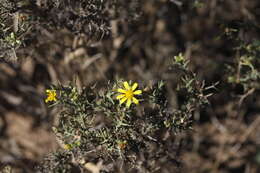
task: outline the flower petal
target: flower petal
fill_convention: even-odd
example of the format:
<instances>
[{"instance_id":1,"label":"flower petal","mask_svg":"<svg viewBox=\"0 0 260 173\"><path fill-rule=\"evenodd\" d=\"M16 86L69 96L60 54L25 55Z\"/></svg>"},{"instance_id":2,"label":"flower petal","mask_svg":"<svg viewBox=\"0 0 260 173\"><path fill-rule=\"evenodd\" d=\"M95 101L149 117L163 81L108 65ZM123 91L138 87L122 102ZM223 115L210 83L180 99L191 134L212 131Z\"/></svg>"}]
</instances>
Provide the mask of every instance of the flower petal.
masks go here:
<instances>
[{"instance_id":1,"label":"flower petal","mask_svg":"<svg viewBox=\"0 0 260 173\"><path fill-rule=\"evenodd\" d=\"M124 82L123 84L126 90L130 90L130 86L129 86L128 82Z\"/></svg>"},{"instance_id":2,"label":"flower petal","mask_svg":"<svg viewBox=\"0 0 260 173\"><path fill-rule=\"evenodd\" d=\"M134 96L132 99L135 104L139 104L138 98L137 100Z\"/></svg>"},{"instance_id":3,"label":"flower petal","mask_svg":"<svg viewBox=\"0 0 260 173\"><path fill-rule=\"evenodd\" d=\"M125 97L120 100L120 104L122 104L128 99Z\"/></svg>"},{"instance_id":4,"label":"flower petal","mask_svg":"<svg viewBox=\"0 0 260 173\"><path fill-rule=\"evenodd\" d=\"M138 86L137 82L136 84L135 82L132 86L132 91L134 91Z\"/></svg>"},{"instance_id":5,"label":"flower petal","mask_svg":"<svg viewBox=\"0 0 260 173\"><path fill-rule=\"evenodd\" d=\"M126 107L127 106L129 108L132 102L131 103L131 99L127 99Z\"/></svg>"},{"instance_id":6,"label":"flower petal","mask_svg":"<svg viewBox=\"0 0 260 173\"><path fill-rule=\"evenodd\" d=\"M119 95L115 98L118 99L119 99L119 100L123 98L124 96L125 98L125 94L120 94L122 95Z\"/></svg>"},{"instance_id":7,"label":"flower petal","mask_svg":"<svg viewBox=\"0 0 260 173\"><path fill-rule=\"evenodd\" d=\"M141 90L137 90L133 92L134 95L138 95L142 94L142 91Z\"/></svg>"},{"instance_id":8,"label":"flower petal","mask_svg":"<svg viewBox=\"0 0 260 173\"><path fill-rule=\"evenodd\" d=\"M121 93L126 93L127 91L120 88L117 90L117 91Z\"/></svg>"}]
</instances>

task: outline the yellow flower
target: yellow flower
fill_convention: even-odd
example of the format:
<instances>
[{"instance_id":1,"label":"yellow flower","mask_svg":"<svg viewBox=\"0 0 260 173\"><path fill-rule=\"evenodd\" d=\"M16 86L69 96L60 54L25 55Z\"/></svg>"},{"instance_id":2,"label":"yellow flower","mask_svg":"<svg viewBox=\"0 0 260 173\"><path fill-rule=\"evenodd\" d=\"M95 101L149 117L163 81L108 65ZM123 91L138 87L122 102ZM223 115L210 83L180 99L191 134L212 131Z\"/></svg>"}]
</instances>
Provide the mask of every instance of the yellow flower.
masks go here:
<instances>
[{"instance_id":1,"label":"yellow flower","mask_svg":"<svg viewBox=\"0 0 260 173\"><path fill-rule=\"evenodd\" d=\"M137 100L134 96L135 95L141 95L142 91L141 90L137 90L135 89L139 86L137 85L139 84L135 83L131 86L129 86L128 82L124 82L123 85L124 85L124 89L123 89L120 88L116 90L121 94L117 96L116 99L120 100L120 104L123 104L126 100L126 106L129 108L132 103L132 102L136 104L139 104L138 98Z\"/></svg>"},{"instance_id":2,"label":"yellow flower","mask_svg":"<svg viewBox=\"0 0 260 173\"><path fill-rule=\"evenodd\" d=\"M56 101L57 100L56 95L56 90L51 90L47 89L46 91L47 97L45 100L46 103L50 101Z\"/></svg>"},{"instance_id":3,"label":"yellow flower","mask_svg":"<svg viewBox=\"0 0 260 173\"><path fill-rule=\"evenodd\" d=\"M65 150L71 150L72 149L72 145L68 144L66 144L63 146Z\"/></svg>"},{"instance_id":4,"label":"yellow flower","mask_svg":"<svg viewBox=\"0 0 260 173\"><path fill-rule=\"evenodd\" d=\"M127 146L127 141L119 141L118 144L118 146L120 150L124 150Z\"/></svg>"}]
</instances>

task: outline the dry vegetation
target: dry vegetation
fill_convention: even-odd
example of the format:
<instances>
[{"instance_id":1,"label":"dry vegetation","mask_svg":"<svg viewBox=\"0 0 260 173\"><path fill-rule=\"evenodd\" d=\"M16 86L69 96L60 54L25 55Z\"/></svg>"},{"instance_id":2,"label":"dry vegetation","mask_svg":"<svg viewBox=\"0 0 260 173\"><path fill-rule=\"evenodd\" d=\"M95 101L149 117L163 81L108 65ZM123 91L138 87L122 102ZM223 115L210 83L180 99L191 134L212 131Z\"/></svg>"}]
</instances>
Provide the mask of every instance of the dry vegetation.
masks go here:
<instances>
[{"instance_id":1,"label":"dry vegetation","mask_svg":"<svg viewBox=\"0 0 260 173\"><path fill-rule=\"evenodd\" d=\"M166 84L167 96L169 107L180 108L183 103L184 96L176 92L176 77L180 72L169 65L172 58L182 52L186 58L190 60L189 67L191 71L197 74L198 80L205 81L206 86L219 82L213 96L209 97L210 105L197 110L193 114L194 121L192 130L186 130L176 134L169 143L174 160L163 160L161 165L164 169L154 171L168 173L173 172L184 172L199 173L208 172L235 173L239 172L252 173L260 172L260 20L260 2L256 0L213 0L209 1L197 0L106 0L77 0L73 1L67 0L0 0L0 171L8 171L9 167L14 172L35 172L36 167L40 165L47 154L61 148L60 144L55 137L51 127L58 125L57 108L49 108L44 102L46 89L58 84L67 85L73 80L78 89L95 85L99 89L106 87L107 81L115 81L119 78L136 81L142 85L153 84L160 80L164 80ZM85 167L93 170L103 164L98 160L92 160ZM151 164L146 160L147 167Z\"/></svg>"}]
</instances>

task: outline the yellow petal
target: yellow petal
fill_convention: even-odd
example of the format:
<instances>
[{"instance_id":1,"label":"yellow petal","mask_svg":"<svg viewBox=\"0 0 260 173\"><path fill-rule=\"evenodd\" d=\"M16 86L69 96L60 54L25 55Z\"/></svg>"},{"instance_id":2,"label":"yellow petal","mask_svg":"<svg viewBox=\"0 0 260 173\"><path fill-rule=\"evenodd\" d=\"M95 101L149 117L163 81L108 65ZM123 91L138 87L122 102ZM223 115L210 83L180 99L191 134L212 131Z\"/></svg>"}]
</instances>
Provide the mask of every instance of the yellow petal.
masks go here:
<instances>
[{"instance_id":1,"label":"yellow petal","mask_svg":"<svg viewBox=\"0 0 260 173\"><path fill-rule=\"evenodd\" d=\"M134 91L138 86L137 82L136 84L135 82L132 87L132 91Z\"/></svg>"},{"instance_id":2,"label":"yellow petal","mask_svg":"<svg viewBox=\"0 0 260 173\"><path fill-rule=\"evenodd\" d=\"M141 90L137 90L132 93L135 95L139 95L143 92Z\"/></svg>"},{"instance_id":3,"label":"yellow petal","mask_svg":"<svg viewBox=\"0 0 260 173\"><path fill-rule=\"evenodd\" d=\"M126 107L127 106L129 108L131 104L131 99L127 99Z\"/></svg>"},{"instance_id":4,"label":"yellow petal","mask_svg":"<svg viewBox=\"0 0 260 173\"><path fill-rule=\"evenodd\" d=\"M118 95L116 98L116 99L120 99L126 96L124 95L126 94L120 94L122 95Z\"/></svg>"},{"instance_id":5,"label":"yellow petal","mask_svg":"<svg viewBox=\"0 0 260 173\"><path fill-rule=\"evenodd\" d=\"M128 82L124 82L123 84L126 90L130 90L130 86L129 86Z\"/></svg>"},{"instance_id":6,"label":"yellow petal","mask_svg":"<svg viewBox=\"0 0 260 173\"><path fill-rule=\"evenodd\" d=\"M117 90L117 91L121 93L126 93L127 91L120 88Z\"/></svg>"},{"instance_id":7,"label":"yellow petal","mask_svg":"<svg viewBox=\"0 0 260 173\"><path fill-rule=\"evenodd\" d=\"M134 103L137 104L139 104L139 101L134 97L132 98Z\"/></svg>"},{"instance_id":8,"label":"yellow petal","mask_svg":"<svg viewBox=\"0 0 260 173\"><path fill-rule=\"evenodd\" d=\"M127 99L125 96L124 99L123 97L120 101L120 104L124 103Z\"/></svg>"}]
</instances>

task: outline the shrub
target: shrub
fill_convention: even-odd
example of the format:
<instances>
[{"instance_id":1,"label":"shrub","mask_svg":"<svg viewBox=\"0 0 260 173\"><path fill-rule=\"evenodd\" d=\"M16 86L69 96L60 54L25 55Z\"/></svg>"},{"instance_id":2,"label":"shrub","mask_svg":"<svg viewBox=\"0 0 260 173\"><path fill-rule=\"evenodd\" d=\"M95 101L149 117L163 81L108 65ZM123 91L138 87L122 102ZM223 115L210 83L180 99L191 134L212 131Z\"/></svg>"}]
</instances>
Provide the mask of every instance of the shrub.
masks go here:
<instances>
[{"instance_id":1,"label":"shrub","mask_svg":"<svg viewBox=\"0 0 260 173\"><path fill-rule=\"evenodd\" d=\"M79 170L87 164L89 160L101 160L107 165L101 169L109 171L115 170L107 167L111 162L114 166L118 165L118 161L125 166L123 168L151 171L155 169L162 169L161 165L165 162L172 162L177 159L173 155L171 143L173 138L181 131L191 129L193 121L193 114L195 110L204 105L208 104L208 97L212 94L207 91L213 89L215 85L205 87L204 82L199 81L194 73L189 70L187 61L181 53L173 59L171 67L178 71L178 78L175 89L183 98L182 105L177 109L169 107L167 99L166 81L158 81L151 85L143 85L137 89L138 84L131 81L129 83L121 80L114 82L109 82L106 88L100 91L94 86L84 88L80 91L72 84L68 86L59 85L57 86L52 86L52 90L47 91L48 96L46 101L53 101L52 106L58 106L60 110L58 126L53 128L56 135L64 149L53 154L43 163L42 172L58 172L73 169L67 164L77 166ZM61 157L64 162L57 158Z\"/></svg>"}]
</instances>

